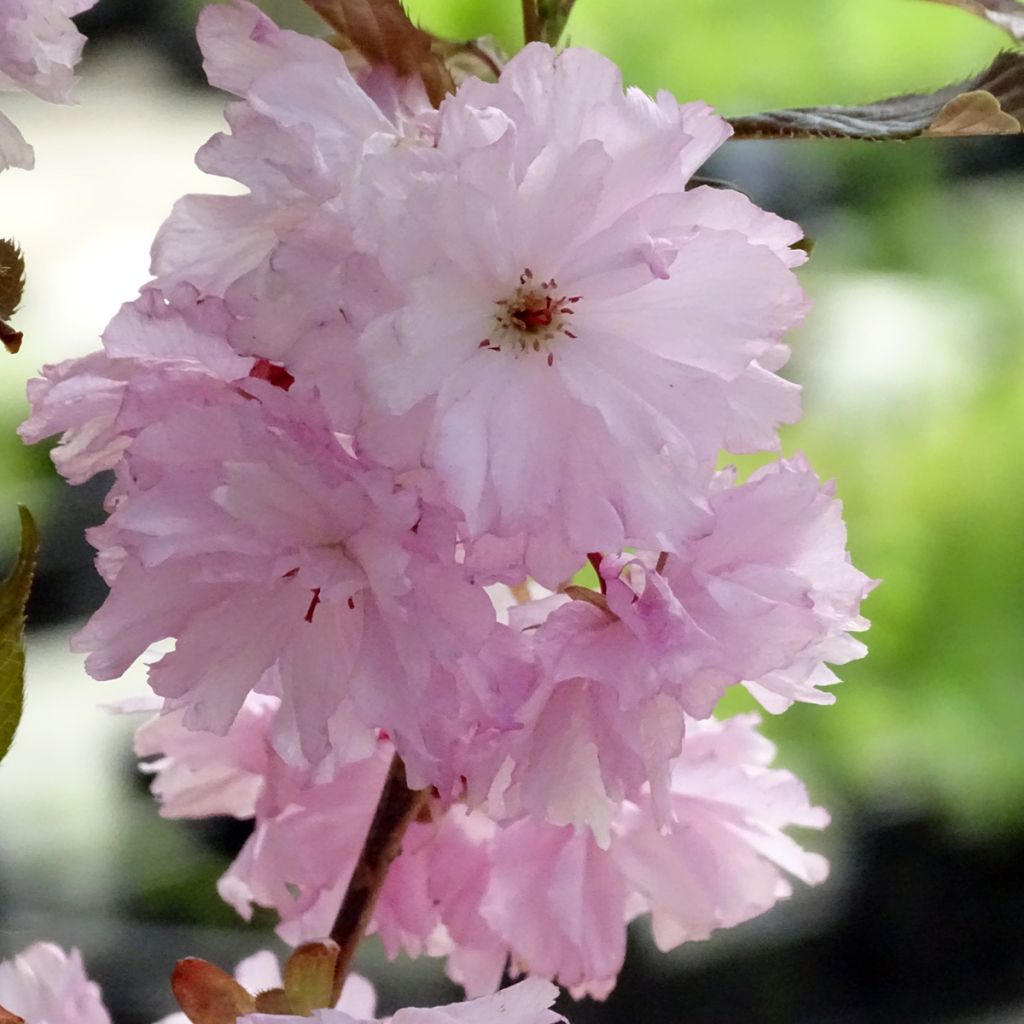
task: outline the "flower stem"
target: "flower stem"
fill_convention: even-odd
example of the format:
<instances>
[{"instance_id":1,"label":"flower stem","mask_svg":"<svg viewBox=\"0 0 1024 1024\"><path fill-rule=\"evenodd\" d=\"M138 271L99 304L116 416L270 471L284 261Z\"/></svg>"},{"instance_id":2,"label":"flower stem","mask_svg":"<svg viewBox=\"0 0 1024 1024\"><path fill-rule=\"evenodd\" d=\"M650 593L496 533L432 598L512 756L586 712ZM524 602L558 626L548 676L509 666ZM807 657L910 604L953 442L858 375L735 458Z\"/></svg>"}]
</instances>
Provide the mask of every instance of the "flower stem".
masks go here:
<instances>
[{"instance_id":1,"label":"flower stem","mask_svg":"<svg viewBox=\"0 0 1024 1024\"><path fill-rule=\"evenodd\" d=\"M541 40L541 30L537 0L522 0L522 5L524 32L524 39L526 44Z\"/></svg>"},{"instance_id":2,"label":"flower stem","mask_svg":"<svg viewBox=\"0 0 1024 1024\"><path fill-rule=\"evenodd\" d=\"M402 840L408 826L421 808L428 795L428 790L412 791L407 784L404 764L399 756L394 754L375 814L330 935L340 948L334 971L333 1005L337 1002L358 946L364 936L389 868L401 851Z\"/></svg>"}]
</instances>

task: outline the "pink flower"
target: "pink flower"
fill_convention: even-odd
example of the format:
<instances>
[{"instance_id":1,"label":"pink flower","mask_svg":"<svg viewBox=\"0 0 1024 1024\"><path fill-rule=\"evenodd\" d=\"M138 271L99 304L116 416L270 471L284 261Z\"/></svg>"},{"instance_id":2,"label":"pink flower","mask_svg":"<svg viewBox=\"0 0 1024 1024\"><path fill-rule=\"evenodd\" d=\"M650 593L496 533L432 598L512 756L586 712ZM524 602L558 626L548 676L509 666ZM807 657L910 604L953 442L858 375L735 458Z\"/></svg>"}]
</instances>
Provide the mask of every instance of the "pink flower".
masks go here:
<instances>
[{"instance_id":1,"label":"pink flower","mask_svg":"<svg viewBox=\"0 0 1024 1024\"><path fill-rule=\"evenodd\" d=\"M23 89L51 102L70 103L74 77L73 68L79 61L85 40L70 18L92 7L97 0L0 0L0 92ZM34 164L33 152L18 130L7 118L0 114L0 171L12 166L30 169Z\"/></svg>"},{"instance_id":2,"label":"pink flower","mask_svg":"<svg viewBox=\"0 0 1024 1024\"><path fill-rule=\"evenodd\" d=\"M70 955L51 943L35 943L12 960L0 962L0 1007L23 1018L29 1024L110 1024L110 1018L102 1002L99 987L86 977L79 951L73 949Z\"/></svg>"},{"instance_id":3,"label":"pink flower","mask_svg":"<svg viewBox=\"0 0 1024 1024\"><path fill-rule=\"evenodd\" d=\"M279 933L292 944L328 935L363 844L387 773L389 753L384 749L374 756L341 768L333 780L279 794L269 790L269 798L259 805L254 832L217 886L220 896L248 920L253 904L275 907L280 915Z\"/></svg>"},{"instance_id":4,"label":"pink flower","mask_svg":"<svg viewBox=\"0 0 1024 1024\"><path fill-rule=\"evenodd\" d=\"M183 287L166 294L148 287L135 302L125 304L103 334L104 351L43 367L42 378L30 381L27 388L33 414L18 429L25 443L34 443L57 432L63 435L51 457L59 471L72 483L81 483L99 472L117 467L137 431L184 399L200 404L217 398L240 397L233 382L247 380L253 368L253 359L240 356L225 338L232 320L221 301L198 299L194 289Z\"/></svg>"},{"instance_id":5,"label":"pink flower","mask_svg":"<svg viewBox=\"0 0 1024 1024\"><path fill-rule=\"evenodd\" d=\"M358 211L357 230L372 245L402 298L401 306L372 323L361 338L368 402L398 416L427 405L423 457L467 522L471 536L523 536L529 574L553 586L552 551L579 561L587 551L620 549L626 543L649 547L702 526L707 512L705 490L720 448L744 451L776 447L775 428L798 415L797 388L774 375L787 356L778 340L807 307L790 269L804 257L787 247L801 232L737 196L684 188L690 176L729 131L704 105L680 106L666 93L653 100L633 88L624 94L618 69L597 54L531 45L510 61L496 86L469 79L441 108L434 162L417 173L384 177L389 195L402 190L403 201L380 201Z\"/></svg>"},{"instance_id":6,"label":"pink flower","mask_svg":"<svg viewBox=\"0 0 1024 1024\"><path fill-rule=\"evenodd\" d=\"M261 951L239 962L234 972L234 977L245 990L254 994L282 987L283 982L281 969L276 956L268 951ZM346 980L340 997L335 1009L341 1012L337 1015L346 1019L355 1018L359 1020L370 1017L374 1013L376 1005L376 994L371 984L365 978L351 973ZM160 1020L157 1024L189 1024L189 1020L184 1013L175 1013ZM283 1017L278 1017L269 1019L281 1021Z\"/></svg>"},{"instance_id":7,"label":"pink flower","mask_svg":"<svg viewBox=\"0 0 1024 1024\"><path fill-rule=\"evenodd\" d=\"M732 927L761 914L792 892L787 873L812 886L826 879L829 865L821 855L806 852L782 830L792 826L821 829L830 822L826 810L810 805L804 785L789 772L770 767L776 748L756 732L757 716L747 714L724 721L690 722L681 757L673 765L671 799L676 825L665 834L648 799L626 807L616 826L611 854L640 907L650 912L654 939L661 950L668 950L683 942L707 938L716 929Z\"/></svg>"},{"instance_id":8,"label":"pink flower","mask_svg":"<svg viewBox=\"0 0 1024 1024\"><path fill-rule=\"evenodd\" d=\"M476 810L431 803L431 819L413 823L386 881L372 921L388 952L447 957L446 972L473 996L495 990L505 967L560 981L575 993L605 997L614 985L624 957L627 922L649 912L656 940L663 950L758 916L791 892L786 873L814 885L827 875L825 859L801 849L784 831L789 826L824 828L829 816L811 804L801 783L789 773L770 767L775 748L757 734L754 715L724 721L688 722L680 754L671 761L667 816L647 790L619 803L608 823L608 843L600 847L591 833L522 816L506 817L500 800ZM372 759L343 767L332 781L280 784L280 762L268 761L265 787L256 803L254 833L219 884L220 894L247 918L253 904L274 907L280 915L279 934L293 944L321 937L330 929L353 870L386 771L387 745ZM164 718L158 727L168 740L168 755L154 767L165 801L184 799L184 791L171 792L172 781L187 778L178 767L179 756L188 758L194 779L203 778L203 750L211 770L224 763L216 748L174 738L173 718Z\"/></svg>"},{"instance_id":9,"label":"pink flower","mask_svg":"<svg viewBox=\"0 0 1024 1024\"><path fill-rule=\"evenodd\" d=\"M521 729L498 735L498 750L490 763L493 801L499 794L507 814L527 813L556 825L592 828L601 846L608 846L611 824L623 799L635 800L646 786L662 820L669 819L670 764L680 753L686 717L706 719L729 687L745 683L769 710L778 711L797 700L828 704L834 698L816 687L836 681L824 662L841 664L863 655L864 647L849 634L868 626L859 613L860 602L875 584L850 564L840 504L800 458L766 466L740 486L724 473L709 496L710 520L704 533L672 540L674 553L606 556L599 561L603 595L581 590L520 605L509 612L512 625L531 640L538 661L540 682L515 710ZM486 771L487 759L478 755L477 763Z\"/></svg>"},{"instance_id":10,"label":"pink flower","mask_svg":"<svg viewBox=\"0 0 1024 1024\"><path fill-rule=\"evenodd\" d=\"M837 681L823 663L843 664L864 656L866 647L849 634L867 629L869 623L858 613L861 602L877 583L853 566L846 547L847 533L833 483L822 484L802 457L765 466L739 486L723 487L711 497L716 522L710 534L682 547L667 560L663 574L677 602L686 609L700 629L728 651L733 663L722 663L705 677L720 687L736 681L737 674L770 712L782 711L794 701L831 704L835 697L816 688Z\"/></svg>"},{"instance_id":11,"label":"pink flower","mask_svg":"<svg viewBox=\"0 0 1024 1024\"><path fill-rule=\"evenodd\" d=\"M154 288L123 309L104 335L104 352L49 368L29 386L35 414L20 429L27 441L65 432L52 457L67 478L81 482L103 468L116 470L108 521L90 533L111 597L75 642L97 678L116 677L154 642L175 637L175 650L151 664L153 689L183 711L189 727L225 733L251 690L278 696L286 707L275 718L275 749L297 766L363 759L374 749L376 730L385 728L398 745L415 785L436 785L447 796L465 785L458 756L468 737L517 727L510 713L532 681L529 655L506 627L497 625L487 594L468 580L458 560L457 525L446 510L424 502L418 490L355 458L338 428L345 411L322 402L313 369L298 380L278 362L239 353L230 340L237 330L268 330L273 321L256 306L250 318L232 315L224 299L198 297L189 285L165 295ZM305 348L314 362L336 339Z\"/></svg>"},{"instance_id":12,"label":"pink flower","mask_svg":"<svg viewBox=\"0 0 1024 1024\"><path fill-rule=\"evenodd\" d=\"M649 912L656 943L665 951L685 941L705 939L716 929L734 926L764 912L791 892L783 871L809 884L821 883L828 873L824 858L804 851L782 831L791 825L821 829L829 822L826 812L810 805L802 784L788 772L769 768L775 749L755 732L756 716L744 716L724 722L690 722L681 755L673 762L671 789L672 824L666 827L648 794L619 806L607 851L600 849L592 835L524 819L502 830L495 841L491 882L481 912L492 928L509 943L513 965L558 980L575 994L603 998L613 987L625 953L625 921Z\"/></svg>"},{"instance_id":13,"label":"pink flower","mask_svg":"<svg viewBox=\"0 0 1024 1024\"><path fill-rule=\"evenodd\" d=\"M269 723L281 703L275 698L252 693L224 736L182 727L182 712L159 715L137 728L133 750L141 758L160 756L140 764L142 771L155 776L151 791L159 802L161 815L170 818L198 818L217 815L227 815L244 819L254 815L269 786L281 786L279 776L288 775L288 769L275 754L269 740Z\"/></svg>"},{"instance_id":14,"label":"pink flower","mask_svg":"<svg viewBox=\"0 0 1024 1024\"><path fill-rule=\"evenodd\" d=\"M239 356L224 339L230 318L219 299L183 301L183 309L165 305L153 294L125 309L106 335L106 354L53 369L47 382L34 385L35 416L22 429L30 439L64 427L65 442L55 455L67 475L78 480L109 465L118 473L108 521L90 534L112 595L75 642L89 654L87 669L99 678L115 678L153 642L176 637L176 649L150 666L152 688L186 713L187 726L225 733L251 690L277 695L286 707L277 718L276 748L287 760L299 765L366 756L380 727L389 730L413 770L435 773L416 782L452 786L454 767L437 764L423 721L436 710L422 697L442 680L468 673L498 626L486 594L466 581L455 559L455 526L444 511L424 505L415 491L399 488L389 472L371 469L354 459L318 401L318 392L264 361ZM459 705L438 728L450 731L459 720Z\"/></svg>"},{"instance_id":15,"label":"pink flower","mask_svg":"<svg viewBox=\"0 0 1024 1024\"><path fill-rule=\"evenodd\" d=\"M232 133L215 135L196 156L201 170L240 181L250 190L246 196L187 196L180 201L154 242L152 270L162 285L187 282L206 294L222 295L232 282L261 266L280 241L306 230L323 239L345 231L344 201L358 173L364 150L420 134L424 129L416 119L421 112L393 108L386 113L355 81L340 53L325 41L280 29L247 0L234 0L229 4L207 6L200 17L198 37L210 83L242 99L225 111Z\"/></svg>"}]
</instances>

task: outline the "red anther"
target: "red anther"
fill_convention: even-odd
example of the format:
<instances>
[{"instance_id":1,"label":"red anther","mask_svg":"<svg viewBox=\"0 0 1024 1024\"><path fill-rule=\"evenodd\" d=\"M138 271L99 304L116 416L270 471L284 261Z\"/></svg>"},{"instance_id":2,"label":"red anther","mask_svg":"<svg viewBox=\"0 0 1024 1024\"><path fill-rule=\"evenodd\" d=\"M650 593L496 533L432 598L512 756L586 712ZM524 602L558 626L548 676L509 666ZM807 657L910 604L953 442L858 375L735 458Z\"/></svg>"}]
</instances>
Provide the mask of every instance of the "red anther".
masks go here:
<instances>
[{"instance_id":1,"label":"red anther","mask_svg":"<svg viewBox=\"0 0 1024 1024\"><path fill-rule=\"evenodd\" d=\"M296 379L282 365L276 364L265 358L261 358L256 360L248 375L255 379L266 380L274 386L288 391Z\"/></svg>"},{"instance_id":2,"label":"red anther","mask_svg":"<svg viewBox=\"0 0 1024 1024\"><path fill-rule=\"evenodd\" d=\"M320 588L316 588L312 591L313 596L308 609L304 617L305 621L312 624L315 610L320 602Z\"/></svg>"},{"instance_id":3,"label":"red anther","mask_svg":"<svg viewBox=\"0 0 1024 1024\"><path fill-rule=\"evenodd\" d=\"M547 358L547 364L549 367L553 366L554 360L554 354L549 352Z\"/></svg>"},{"instance_id":4,"label":"red anther","mask_svg":"<svg viewBox=\"0 0 1024 1024\"><path fill-rule=\"evenodd\" d=\"M489 347L491 343L490 340L485 338L478 344L478 348L485 348Z\"/></svg>"},{"instance_id":5,"label":"red anther","mask_svg":"<svg viewBox=\"0 0 1024 1024\"><path fill-rule=\"evenodd\" d=\"M355 604L354 598L350 596L347 601L347 605L350 610L355 610L356 605Z\"/></svg>"}]
</instances>

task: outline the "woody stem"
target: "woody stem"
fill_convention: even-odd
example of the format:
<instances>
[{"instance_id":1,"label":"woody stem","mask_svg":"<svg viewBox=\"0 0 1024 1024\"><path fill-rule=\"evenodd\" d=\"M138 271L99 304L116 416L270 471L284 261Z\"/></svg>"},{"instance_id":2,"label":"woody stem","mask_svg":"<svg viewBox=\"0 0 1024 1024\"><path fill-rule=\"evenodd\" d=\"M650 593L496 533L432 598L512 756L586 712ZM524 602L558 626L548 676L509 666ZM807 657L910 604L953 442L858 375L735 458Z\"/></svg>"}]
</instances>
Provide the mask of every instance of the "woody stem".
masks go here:
<instances>
[{"instance_id":1,"label":"woody stem","mask_svg":"<svg viewBox=\"0 0 1024 1024\"><path fill-rule=\"evenodd\" d=\"M524 29L524 39L527 44L540 40L541 36L541 30L537 0L522 0L523 23Z\"/></svg>"},{"instance_id":2,"label":"woody stem","mask_svg":"<svg viewBox=\"0 0 1024 1024\"><path fill-rule=\"evenodd\" d=\"M359 944L365 933L390 866L400 853L403 836L428 796L428 790L413 791L407 785L405 768L401 758L394 754L375 814L330 935L340 948L334 971L333 997L336 1004Z\"/></svg>"}]
</instances>

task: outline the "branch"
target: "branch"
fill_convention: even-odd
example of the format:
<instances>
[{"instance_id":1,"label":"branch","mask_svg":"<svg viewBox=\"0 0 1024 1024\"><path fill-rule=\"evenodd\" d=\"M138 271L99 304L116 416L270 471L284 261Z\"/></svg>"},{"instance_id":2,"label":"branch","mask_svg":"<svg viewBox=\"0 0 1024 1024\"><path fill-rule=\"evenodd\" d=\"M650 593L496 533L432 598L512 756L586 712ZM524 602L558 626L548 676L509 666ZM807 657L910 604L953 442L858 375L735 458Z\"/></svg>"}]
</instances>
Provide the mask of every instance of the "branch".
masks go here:
<instances>
[{"instance_id":1,"label":"branch","mask_svg":"<svg viewBox=\"0 0 1024 1024\"><path fill-rule=\"evenodd\" d=\"M524 33L524 40L526 44L541 40L541 28L537 0L522 0L522 6Z\"/></svg>"},{"instance_id":2,"label":"branch","mask_svg":"<svg viewBox=\"0 0 1024 1024\"><path fill-rule=\"evenodd\" d=\"M390 866L400 853L403 836L428 796L429 790L412 791L408 788L404 765L399 756L395 754L361 853L329 937L338 944L340 950L335 964L332 1006L337 1002L358 946L368 927L376 902Z\"/></svg>"}]
</instances>

